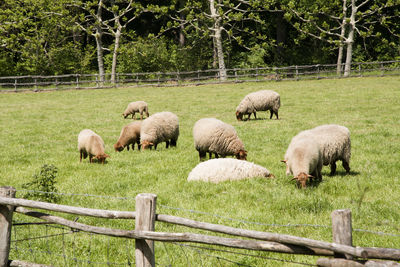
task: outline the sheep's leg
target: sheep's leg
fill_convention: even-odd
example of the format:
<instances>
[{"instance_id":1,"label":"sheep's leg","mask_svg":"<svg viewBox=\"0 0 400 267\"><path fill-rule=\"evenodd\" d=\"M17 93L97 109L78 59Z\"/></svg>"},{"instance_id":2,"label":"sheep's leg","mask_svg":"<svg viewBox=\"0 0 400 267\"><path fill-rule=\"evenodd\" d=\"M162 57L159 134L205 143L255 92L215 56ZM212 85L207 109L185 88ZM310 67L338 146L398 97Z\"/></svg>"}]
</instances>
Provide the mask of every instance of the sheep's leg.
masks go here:
<instances>
[{"instance_id":1,"label":"sheep's leg","mask_svg":"<svg viewBox=\"0 0 400 267\"><path fill-rule=\"evenodd\" d=\"M219 157L218 153L213 153L215 154L215 158L219 158ZM222 157L223 157L223 156L222 155Z\"/></svg>"},{"instance_id":2,"label":"sheep's leg","mask_svg":"<svg viewBox=\"0 0 400 267\"><path fill-rule=\"evenodd\" d=\"M350 173L350 169L349 164L347 161L343 160L342 161L342 165L343 167L346 171L346 173Z\"/></svg>"},{"instance_id":3,"label":"sheep's leg","mask_svg":"<svg viewBox=\"0 0 400 267\"><path fill-rule=\"evenodd\" d=\"M132 119L136 119L135 118L134 115L135 117L135 112L133 112L132 115Z\"/></svg>"},{"instance_id":4,"label":"sheep's leg","mask_svg":"<svg viewBox=\"0 0 400 267\"><path fill-rule=\"evenodd\" d=\"M255 120L256 118L257 120L256 113L257 112L253 112Z\"/></svg>"},{"instance_id":5,"label":"sheep's leg","mask_svg":"<svg viewBox=\"0 0 400 267\"><path fill-rule=\"evenodd\" d=\"M141 146L140 141L137 141L138 148L139 152L141 150Z\"/></svg>"},{"instance_id":6,"label":"sheep's leg","mask_svg":"<svg viewBox=\"0 0 400 267\"><path fill-rule=\"evenodd\" d=\"M82 162L82 154L83 154L81 150L80 152L80 162Z\"/></svg>"},{"instance_id":7,"label":"sheep's leg","mask_svg":"<svg viewBox=\"0 0 400 267\"><path fill-rule=\"evenodd\" d=\"M177 143L177 140L175 139L171 139L170 142L171 147L174 146L172 147L176 147Z\"/></svg>"},{"instance_id":8,"label":"sheep's leg","mask_svg":"<svg viewBox=\"0 0 400 267\"><path fill-rule=\"evenodd\" d=\"M271 120L274 113L272 109L270 111L270 118Z\"/></svg>"},{"instance_id":9,"label":"sheep's leg","mask_svg":"<svg viewBox=\"0 0 400 267\"><path fill-rule=\"evenodd\" d=\"M89 162L92 163L92 156L93 155L89 154Z\"/></svg>"},{"instance_id":10,"label":"sheep's leg","mask_svg":"<svg viewBox=\"0 0 400 267\"><path fill-rule=\"evenodd\" d=\"M248 115L247 121L248 120L250 120L251 114L250 112Z\"/></svg>"},{"instance_id":11,"label":"sheep's leg","mask_svg":"<svg viewBox=\"0 0 400 267\"><path fill-rule=\"evenodd\" d=\"M154 146L155 151L157 148L157 144L158 146L157 142Z\"/></svg>"},{"instance_id":12,"label":"sheep's leg","mask_svg":"<svg viewBox=\"0 0 400 267\"><path fill-rule=\"evenodd\" d=\"M170 143L167 139L166 144L166 148L168 148Z\"/></svg>"},{"instance_id":13,"label":"sheep's leg","mask_svg":"<svg viewBox=\"0 0 400 267\"><path fill-rule=\"evenodd\" d=\"M275 115L276 115L276 119L279 120L278 113L278 111L274 111Z\"/></svg>"},{"instance_id":14,"label":"sheep's leg","mask_svg":"<svg viewBox=\"0 0 400 267\"><path fill-rule=\"evenodd\" d=\"M206 156L206 152L202 151L198 151L199 153L199 157L200 161L204 161ZM209 156L211 156L211 152L209 152ZM211 160L211 157L210 158Z\"/></svg>"},{"instance_id":15,"label":"sheep's leg","mask_svg":"<svg viewBox=\"0 0 400 267\"><path fill-rule=\"evenodd\" d=\"M128 152L129 150L129 144L126 146L127 150Z\"/></svg>"},{"instance_id":16,"label":"sheep's leg","mask_svg":"<svg viewBox=\"0 0 400 267\"><path fill-rule=\"evenodd\" d=\"M140 112L140 119L143 120L143 112Z\"/></svg>"},{"instance_id":17,"label":"sheep's leg","mask_svg":"<svg viewBox=\"0 0 400 267\"><path fill-rule=\"evenodd\" d=\"M149 114L147 110L146 112L146 116L149 117Z\"/></svg>"},{"instance_id":18,"label":"sheep's leg","mask_svg":"<svg viewBox=\"0 0 400 267\"><path fill-rule=\"evenodd\" d=\"M334 175L336 171L336 162L332 162L330 165L331 170L330 175Z\"/></svg>"}]
</instances>

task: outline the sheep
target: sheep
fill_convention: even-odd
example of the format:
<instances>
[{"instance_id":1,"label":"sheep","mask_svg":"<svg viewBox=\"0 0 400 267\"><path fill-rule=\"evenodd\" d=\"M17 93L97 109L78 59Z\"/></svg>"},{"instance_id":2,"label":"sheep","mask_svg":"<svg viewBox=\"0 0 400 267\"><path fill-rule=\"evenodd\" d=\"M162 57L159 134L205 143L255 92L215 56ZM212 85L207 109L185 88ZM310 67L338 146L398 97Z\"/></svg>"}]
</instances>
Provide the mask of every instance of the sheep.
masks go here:
<instances>
[{"instance_id":1,"label":"sheep","mask_svg":"<svg viewBox=\"0 0 400 267\"><path fill-rule=\"evenodd\" d=\"M210 160L213 152L218 159L219 156L224 157L230 155L234 155L237 159L246 160L247 156L247 152L244 148L244 144L239 138L234 127L215 118L202 118L196 122L193 128L193 133L195 148L199 152L199 156L200 160L205 159L206 153L209 153Z\"/></svg>"},{"instance_id":2,"label":"sheep","mask_svg":"<svg viewBox=\"0 0 400 267\"><path fill-rule=\"evenodd\" d=\"M296 136L292 138L291 142L288 147L283 162L286 163L286 174L293 174L294 178L293 179L297 181L297 185L305 189L308 179L314 178L320 181L322 180L321 170L323 162L322 155L322 150L316 138L313 134L308 131L303 131Z\"/></svg>"},{"instance_id":3,"label":"sheep","mask_svg":"<svg viewBox=\"0 0 400 267\"><path fill-rule=\"evenodd\" d=\"M79 133L78 138L78 150L80 153L80 162L82 162L82 155L85 160L89 154L89 162L92 163L92 158L96 159L103 164L104 164L106 158L111 157L104 152L105 146L103 141L101 137L91 130L89 129L84 129Z\"/></svg>"},{"instance_id":4,"label":"sheep","mask_svg":"<svg viewBox=\"0 0 400 267\"><path fill-rule=\"evenodd\" d=\"M154 146L155 149L157 149L157 144L162 142L166 142L166 149L170 145L176 147L179 134L179 125L178 118L176 114L169 112L165 111L163 112L155 113L143 121L142 124L140 134L140 142L142 146L142 149L152 148Z\"/></svg>"},{"instance_id":5,"label":"sheep","mask_svg":"<svg viewBox=\"0 0 400 267\"><path fill-rule=\"evenodd\" d=\"M127 107L122 115L123 115L125 119L131 114L132 115L132 119L135 119L135 112L139 112L140 114L140 119L143 120L143 112L145 112L147 117L149 117L148 106L148 105L146 102L142 101L135 101L137 102L133 102L129 103Z\"/></svg>"},{"instance_id":6,"label":"sheep","mask_svg":"<svg viewBox=\"0 0 400 267\"><path fill-rule=\"evenodd\" d=\"M350 170L349 164L351 155L351 146L350 133L349 129L343 126L334 124L330 124L326 125L322 125L309 130L314 134L322 149L323 165L330 165L331 170L330 175L334 175L336 171L336 161L340 160L342 161L342 165L348 174Z\"/></svg>"},{"instance_id":7,"label":"sheep","mask_svg":"<svg viewBox=\"0 0 400 267\"><path fill-rule=\"evenodd\" d=\"M279 119L278 115L278 111L280 107L280 96L277 92L270 90L262 90L255 92L251 93L245 96L236 109L236 117L239 121L243 120L243 116L247 114L249 120L252 113L253 113L256 120L256 111L266 111L270 110L270 120L275 113L276 119Z\"/></svg>"},{"instance_id":8,"label":"sheep","mask_svg":"<svg viewBox=\"0 0 400 267\"><path fill-rule=\"evenodd\" d=\"M259 165L255 164L251 162L240 160L232 158L218 158L199 163L189 174L187 180L190 181L201 181L208 182L217 183L225 181L231 181L257 177L273 178L275 177L270 171L263 167Z\"/></svg>"},{"instance_id":9,"label":"sheep","mask_svg":"<svg viewBox=\"0 0 400 267\"><path fill-rule=\"evenodd\" d=\"M129 146L131 145L132 146L132 150L133 150L136 142L138 146L138 150L140 150L140 137L141 121L137 121L135 122L130 123L122 128L119 138L117 141L114 145L115 152L116 151L121 152L124 148L125 146L129 152Z\"/></svg>"}]
</instances>

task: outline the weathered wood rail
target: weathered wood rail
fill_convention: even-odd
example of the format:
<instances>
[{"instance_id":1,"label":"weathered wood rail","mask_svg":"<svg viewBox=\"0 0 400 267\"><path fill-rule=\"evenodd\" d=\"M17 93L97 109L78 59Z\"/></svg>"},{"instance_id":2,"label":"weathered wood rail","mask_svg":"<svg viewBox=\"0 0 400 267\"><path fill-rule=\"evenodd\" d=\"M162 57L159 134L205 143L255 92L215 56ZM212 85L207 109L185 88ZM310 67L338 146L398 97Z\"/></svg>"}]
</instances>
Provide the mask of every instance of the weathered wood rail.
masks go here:
<instances>
[{"instance_id":1,"label":"weathered wood rail","mask_svg":"<svg viewBox=\"0 0 400 267\"><path fill-rule=\"evenodd\" d=\"M102 210L68 206L22 199L15 198L15 189L11 187L0 187L0 267L12 265L12 260L9 264L9 255L11 236L12 214L15 212L82 231L109 236L136 239L135 247L136 266L155 266L154 241L169 242L189 242L223 246L232 248L307 255L336 257L318 259L317 264L321 266L370 266L374 264L381 266L400 266L396 261L400 261L400 249L382 248L354 247L352 241L351 210L337 210L332 213L333 242L320 241L296 236L242 229L221 225L196 221L184 218L156 213L156 195L150 194L139 194L136 198L136 212ZM135 219L135 230L127 230L98 227L76 222L42 212L26 209L31 208L93 217L115 219ZM154 232L156 221L168 223L240 237L249 239L241 239L192 233L178 233ZM370 259L391 260L389 261L374 261Z\"/></svg>"},{"instance_id":2,"label":"weathered wood rail","mask_svg":"<svg viewBox=\"0 0 400 267\"><path fill-rule=\"evenodd\" d=\"M135 73L117 73L115 82L111 82L111 74L105 74L102 80L98 74L70 74L46 76L40 75L12 76L4 77L0 77L0 93L10 92L39 91L70 90L109 88L118 87L163 86L178 86L223 83L253 82L291 80L317 79L336 78L343 78L342 72L337 73L337 64L319 64L315 65L292 66L282 67L242 68L226 69L227 75L225 80L221 80L219 76L220 71L215 69L191 71L165 72ZM352 63L351 72L348 77L370 77L400 75L400 61L394 61L372 62Z\"/></svg>"}]
</instances>

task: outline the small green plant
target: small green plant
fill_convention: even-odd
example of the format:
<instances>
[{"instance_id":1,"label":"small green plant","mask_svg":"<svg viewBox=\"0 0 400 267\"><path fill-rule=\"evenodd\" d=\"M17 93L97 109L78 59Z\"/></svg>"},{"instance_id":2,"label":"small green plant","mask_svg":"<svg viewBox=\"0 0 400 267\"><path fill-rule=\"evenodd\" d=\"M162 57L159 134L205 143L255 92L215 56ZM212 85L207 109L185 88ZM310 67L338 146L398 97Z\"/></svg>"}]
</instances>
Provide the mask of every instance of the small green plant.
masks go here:
<instances>
[{"instance_id":1,"label":"small green plant","mask_svg":"<svg viewBox=\"0 0 400 267\"><path fill-rule=\"evenodd\" d=\"M24 198L31 199L39 200L49 202L59 202L59 196L52 193L57 192L57 188L55 186L58 169L53 165L44 164L41 168L39 173L33 174L33 181L29 182L22 185L22 188L29 190L24 196Z\"/></svg>"}]
</instances>

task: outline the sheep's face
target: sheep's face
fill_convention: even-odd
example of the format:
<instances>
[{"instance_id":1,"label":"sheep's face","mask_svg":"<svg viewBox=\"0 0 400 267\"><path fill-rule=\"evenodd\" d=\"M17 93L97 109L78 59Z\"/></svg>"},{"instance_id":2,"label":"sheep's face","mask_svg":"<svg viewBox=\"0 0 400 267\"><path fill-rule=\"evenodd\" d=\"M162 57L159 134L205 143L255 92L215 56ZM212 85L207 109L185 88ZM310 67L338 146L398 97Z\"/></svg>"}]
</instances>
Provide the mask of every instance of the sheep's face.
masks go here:
<instances>
[{"instance_id":1,"label":"sheep's face","mask_svg":"<svg viewBox=\"0 0 400 267\"><path fill-rule=\"evenodd\" d=\"M148 148L151 148L154 144L154 143L147 141L143 141L141 144L141 148L144 150Z\"/></svg>"},{"instance_id":2,"label":"sheep's face","mask_svg":"<svg viewBox=\"0 0 400 267\"><path fill-rule=\"evenodd\" d=\"M105 154L98 155L94 157L96 159L103 164L104 164L106 158L110 157L110 156L104 153Z\"/></svg>"},{"instance_id":3,"label":"sheep's face","mask_svg":"<svg viewBox=\"0 0 400 267\"><path fill-rule=\"evenodd\" d=\"M125 120L127 118L129 114L127 114L123 113L122 115L124 118Z\"/></svg>"},{"instance_id":4,"label":"sheep's face","mask_svg":"<svg viewBox=\"0 0 400 267\"><path fill-rule=\"evenodd\" d=\"M238 121L242 121L243 119L243 113L241 113L238 111L236 111L236 117Z\"/></svg>"},{"instance_id":5,"label":"sheep's face","mask_svg":"<svg viewBox=\"0 0 400 267\"><path fill-rule=\"evenodd\" d=\"M247 160L247 151L245 150L238 150L240 151L236 154L236 158L242 160Z\"/></svg>"},{"instance_id":6,"label":"sheep's face","mask_svg":"<svg viewBox=\"0 0 400 267\"><path fill-rule=\"evenodd\" d=\"M297 180L297 185L302 188L306 188L308 179L311 178L315 178L311 175L307 174L303 172L299 174L295 177L293 179Z\"/></svg>"},{"instance_id":7,"label":"sheep's face","mask_svg":"<svg viewBox=\"0 0 400 267\"><path fill-rule=\"evenodd\" d=\"M118 141L115 145L114 143L114 147L115 151L119 152L123 151L124 147L120 144L119 143Z\"/></svg>"}]
</instances>

